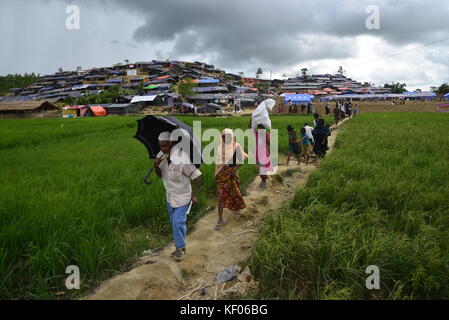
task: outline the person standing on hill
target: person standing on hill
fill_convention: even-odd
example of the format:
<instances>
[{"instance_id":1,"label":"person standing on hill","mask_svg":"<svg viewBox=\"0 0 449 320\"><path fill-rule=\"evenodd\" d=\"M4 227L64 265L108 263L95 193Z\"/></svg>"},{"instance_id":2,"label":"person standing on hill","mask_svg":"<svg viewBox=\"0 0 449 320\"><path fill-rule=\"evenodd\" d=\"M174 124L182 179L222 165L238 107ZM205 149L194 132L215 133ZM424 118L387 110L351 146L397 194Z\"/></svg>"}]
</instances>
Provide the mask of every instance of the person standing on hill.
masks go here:
<instances>
[{"instance_id":1,"label":"person standing on hill","mask_svg":"<svg viewBox=\"0 0 449 320\"><path fill-rule=\"evenodd\" d=\"M303 128L301 130L301 136L302 136L300 141L301 143L301 157L304 157L306 165L308 165L311 151L311 145L310 140L307 134L306 135L306 130L307 129Z\"/></svg>"},{"instance_id":2,"label":"person standing on hill","mask_svg":"<svg viewBox=\"0 0 449 320\"><path fill-rule=\"evenodd\" d=\"M320 115L318 113L314 113L313 116L314 120L313 121L313 126L316 127L317 123L320 118Z\"/></svg>"},{"instance_id":3,"label":"person standing on hill","mask_svg":"<svg viewBox=\"0 0 449 320\"><path fill-rule=\"evenodd\" d=\"M298 164L300 164L300 160L299 156L301 152L301 148L299 143L298 140L297 134L293 127L290 125L288 125L287 130L288 130L289 144L289 151L287 161L287 166L289 165L290 159L293 154L295 154L296 159L297 157Z\"/></svg>"},{"instance_id":4,"label":"person standing on hill","mask_svg":"<svg viewBox=\"0 0 449 320\"><path fill-rule=\"evenodd\" d=\"M313 150L315 154L316 155L320 158L323 158L326 154L328 149L328 137L330 133L330 129L326 125L324 119L319 119L317 125L314 129L312 133L314 137L314 146Z\"/></svg>"},{"instance_id":5,"label":"person standing on hill","mask_svg":"<svg viewBox=\"0 0 449 320\"><path fill-rule=\"evenodd\" d=\"M353 110L353 117L356 117L358 112L358 106L360 105L356 104Z\"/></svg>"},{"instance_id":6,"label":"person standing on hill","mask_svg":"<svg viewBox=\"0 0 449 320\"><path fill-rule=\"evenodd\" d=\"M306 131L306 133L309 138L312 145L312 147L314 143L313 140L313 136L312 132L314 128L314 127L309 126L307 122L306 124L305 122L304 127Z\"/></svg>"},{"instance_id":7,"label":"person standing on hill","mask_svg":"<svg viewBox=\"0 0 449 320\"><path fill-rule=\"evenodd\" d=\"M331 111L330 110L329 103L326 103L325 108L325 112L326 116L330 115Z\"/></svg>"},{"instance_id":8,"label":"person standing on hill","mask_svg":"<svg viewBox=\"0 0 449 320\"><path fill-rule=\"evenodd\" d=\"M338 107L334 107L333 112L335 123L335 125L338 125L340 118L340 111Z\"/></svg>"},{"instance_id":9,"label":"person standing on hill","mask_svg":"<svg viewBox=\"0 0 449 320\"><path fill-rule=\"evenodd\" d=\"M200 180L201 172L192 164L188 155L176 147L177 139L175 141L169 132L162 132L158 138L161 151L154 161L154 165L156 173L163 181L164 186L166 190L166 204L174 238L176 250L171 254L174 259L178 261L182 260L186 253L186 238L187 228L186 224L187 216L192 205L198 203L198 191L200 187ZM190 181L193 181L193 193Z\"/></svg>"}]
</instances>

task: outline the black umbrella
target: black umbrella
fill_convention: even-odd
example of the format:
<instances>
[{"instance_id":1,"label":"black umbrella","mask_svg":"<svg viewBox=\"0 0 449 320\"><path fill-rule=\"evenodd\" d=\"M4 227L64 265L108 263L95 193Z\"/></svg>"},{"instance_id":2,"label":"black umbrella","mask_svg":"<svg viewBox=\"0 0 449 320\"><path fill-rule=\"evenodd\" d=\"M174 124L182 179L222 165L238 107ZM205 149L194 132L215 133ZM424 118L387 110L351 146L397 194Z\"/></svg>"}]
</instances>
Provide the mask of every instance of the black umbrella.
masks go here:
<instances>
[{"instance_id":1,"label":"black umbrella","mask_svg":"<svg viewBox=\"0 0 449 320\"><path fill-rule=\"evenodd\" d=\"M160 151L158 138L160 133L165 131L172 132L177 129L182 129L177 131L180 135L179 140L184 139L188 139L190 146L190 160L198 169L200 166L202 152L200 143L197 138L193 135L193 131L191 127L173 117L169 116L158 117L150 115L138 120L137 119L138 125L137 131L135 138L142 142L148 150L150 159L155 159ZM146 176L145 175L144 182L146 184L152 184L146 180L153 171L152 167Z\"/></svg>"}]
</instances>

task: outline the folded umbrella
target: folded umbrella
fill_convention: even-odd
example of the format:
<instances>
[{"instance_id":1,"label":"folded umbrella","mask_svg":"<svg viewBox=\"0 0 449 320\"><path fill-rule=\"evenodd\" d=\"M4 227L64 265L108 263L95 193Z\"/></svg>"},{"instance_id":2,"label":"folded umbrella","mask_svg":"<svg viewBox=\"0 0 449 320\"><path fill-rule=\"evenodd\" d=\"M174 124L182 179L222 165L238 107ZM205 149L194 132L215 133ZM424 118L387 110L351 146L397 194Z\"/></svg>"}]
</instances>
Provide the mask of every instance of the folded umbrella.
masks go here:
<instances>
[{"instance_id":1,"label":"folded umbrella","mask_svg":"<svg viewBox=\"0 0 449 320\"><path fill-rule=\"evenodd\" d=\"M176 130L179 135L179 141L186 138L190 146L189 151L190 161L198 168L201 166L202 154L201 144L198 139L194 136L192 128L176 118L169 116L158 117L150 115L138 120L137 119L138 124L137 131L135 138L142 142L148 150L150 160L151 159L156 159L160 151L158 138L160 133L165 131L172 132ZM154 169L152 167L151 169L144 179L144 184L152 184L146 180Z\"/></svg>"}]
</instances>

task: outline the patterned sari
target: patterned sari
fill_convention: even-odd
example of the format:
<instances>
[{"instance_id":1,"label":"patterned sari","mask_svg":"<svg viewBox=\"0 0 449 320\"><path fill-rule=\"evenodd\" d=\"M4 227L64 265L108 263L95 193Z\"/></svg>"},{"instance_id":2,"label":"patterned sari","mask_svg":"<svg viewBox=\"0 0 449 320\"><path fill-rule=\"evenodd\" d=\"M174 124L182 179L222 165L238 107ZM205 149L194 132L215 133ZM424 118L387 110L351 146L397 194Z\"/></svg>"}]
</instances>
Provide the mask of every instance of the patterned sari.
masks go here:
<instances>
[{"instance_id":1,"label":"patterned sari","mask_svg":"<svg viewBox=\"0 0 449 320\"><path fill-rule=\"evenodd\" d=\"M219 172L216 176L217 192L217 197L219 206L223 208L227 208L232 211L236 211L247 207L239 189L240 183L237 170L235 166L225 165Z\"/></svg>"}]
</instances>

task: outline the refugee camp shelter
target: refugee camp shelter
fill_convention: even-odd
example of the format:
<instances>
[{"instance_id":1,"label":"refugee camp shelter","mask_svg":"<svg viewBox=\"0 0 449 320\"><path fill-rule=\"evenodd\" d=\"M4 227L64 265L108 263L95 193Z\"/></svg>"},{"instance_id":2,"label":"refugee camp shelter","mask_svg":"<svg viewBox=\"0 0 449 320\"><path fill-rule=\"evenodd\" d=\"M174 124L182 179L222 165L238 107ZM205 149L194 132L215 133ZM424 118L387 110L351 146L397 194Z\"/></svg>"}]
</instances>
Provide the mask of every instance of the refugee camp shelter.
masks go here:
<instances>
[{"instance_id":1,"label":"refugee camp shelter","mask_svg":"<svg viewBox=\"0 0 449 320\"><path fill-rule=\"evenodd\" d=\"M313 95L305 94L288 94L284 96L285 102L285 104L287 104L291 101L294 104L308 103L313 101L314 97Z\"/></svg>"},{"instance_id":2,"label":"refugee camp shelter","mask_svg":"<svg viewBox=\"0 0 449 320\"><path fill-rule=\"evenodd\" d=\"M78 105L80 106L67 106L63 108L62 115L63 118L74 118L83 116L82 109L86 107L82 105Z\"/></svg>"},{"instance_id":3,"label":"refugee camp shelter","mask_svg":"<svg viewBox=\"0 0 449 320\"><path fill-rule=\"evenodd\" d=\"M0 102L0 118L38 118L59 117L60 115L59 109L55 106L47 101L10 101L8 102Z\"/></svg>"},{"instance_id":4,"label":"refugee camp shelter","mask_svg":"<svg viewBox=\"0 0 449 320\"><path fill-rule=\"evenodd\" d=\"M221 112L221 106L217 104L211 103L209 103L204 106L200 107L198 107L197 112L198 113L217 113Z\"/></svg>"},{"instance_id":5,"label":"refugee camp shelter","mask_svg":"<svg viewBox=\"0 0 449 320\"><path fill-rule=\"evenodd\" d=\"M119 115L119 116L123 115L138 114L138 106L134 104L111 104L105 108L107 112L108 115Z\"/></svg>"},{"instance_id":6,"label":"refugee camp shelter","mask_svg":"<svg viewBox=\"0 0 449 320\"><path fill-rule=\"evenodd\" d=\"M104 107L100 105L90 105L92 106L88 106L83 116L88 117L95 117L106 116L107 114L107 113Z\"/></svg>"}]
</instances>

